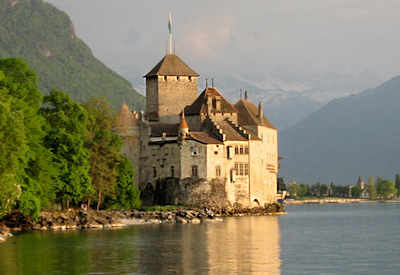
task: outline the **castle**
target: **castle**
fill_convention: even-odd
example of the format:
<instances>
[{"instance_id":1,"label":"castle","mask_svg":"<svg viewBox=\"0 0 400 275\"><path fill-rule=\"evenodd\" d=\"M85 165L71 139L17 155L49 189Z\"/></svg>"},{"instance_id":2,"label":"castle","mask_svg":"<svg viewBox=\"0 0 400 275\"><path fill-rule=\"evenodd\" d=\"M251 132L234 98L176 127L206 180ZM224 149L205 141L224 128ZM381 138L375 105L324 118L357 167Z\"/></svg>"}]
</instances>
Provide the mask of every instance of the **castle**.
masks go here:
<instances>
[{"instance_id":1,"label":"castle","mask_svg":"<svg viewBox=\"0 0 400 275\"><path fill-rule=\"evenodd\" d=\"M144 76L146 80L146 113L131 111L127 105L123 104L120 111L116 130L124 139L123 152L132 162L135 168L135 179L142 193L144 201L148 203L183 204L202 205L208 202L221 203L225 206L238 204L247 207L263 206L276 201L277 185L277 175L279 167L277 130L263 114L262 103L256 106L249 101L247 92L237 103L232 104L214 87L207 87L198 95L198 74L170 50L152 70Z\"/></svg>"}]
</instances>

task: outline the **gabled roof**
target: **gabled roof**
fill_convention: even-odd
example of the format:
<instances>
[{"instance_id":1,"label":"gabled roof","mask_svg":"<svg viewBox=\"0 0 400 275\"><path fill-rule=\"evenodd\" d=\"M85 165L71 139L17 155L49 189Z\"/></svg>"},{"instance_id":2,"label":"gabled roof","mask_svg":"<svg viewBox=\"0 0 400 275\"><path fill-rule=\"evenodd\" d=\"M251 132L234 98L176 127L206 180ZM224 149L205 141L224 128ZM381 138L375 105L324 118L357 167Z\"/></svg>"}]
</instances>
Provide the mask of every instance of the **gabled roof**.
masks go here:
<instances>
[{"instance_id":1,"label":"gabled roof","mask_svg":"<svg viewBox=\"0 0 400 275\"><path fill-rule=\"evenodd\" d=\"M145 77L156 76L191 76L198 77L199 75L181 60L177 55L173 54L169 54L165 56L164 56L162 60L147 74L146 73Z\"/></svg>"},{"instance_id":2,"label":"gabled roof","mask_svg":"<svg viewBox=\"0 0 400 275\"><path fill-rule=\"evenodd\" d=\"M235 107L238 111L238 121L239 125L246 126L264 126L269 128L276 129L276 127L263 115L262 119L261 120L258 116L258 108L252 103L246 99L241 99L234 105Z\"/></svg>"},{"instance_id":3,"label":"gabled roof","mask_svg":"<svg viewBox=\"0 0 400 275\"><path fill-rule=\"evenodd\" d=\"M237 111L234 106L227 101L216 88L206 88L190 106L185 107L184 111L186 115L198 115L202 113L207 113L207 99L208 97L215 98L219 98L221 102L221 110L217 112L230 113L236 113ZM216 112L215 108L214 110L213 108L212 112Z\"/></svg>"}]
</instances>

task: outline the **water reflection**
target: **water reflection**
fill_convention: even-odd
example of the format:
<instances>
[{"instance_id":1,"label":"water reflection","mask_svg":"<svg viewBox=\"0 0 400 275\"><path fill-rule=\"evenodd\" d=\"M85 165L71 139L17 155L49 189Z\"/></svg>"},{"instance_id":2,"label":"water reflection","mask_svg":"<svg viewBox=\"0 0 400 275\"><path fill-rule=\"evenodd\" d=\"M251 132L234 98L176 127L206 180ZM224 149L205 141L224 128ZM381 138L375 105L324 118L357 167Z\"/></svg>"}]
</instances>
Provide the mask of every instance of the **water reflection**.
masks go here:
<instances>
[{"instance_id":1,"label":"water reflection","mask_svg":"<svg viewBox=\"0 0 400 275\"><path fill-rule=\"evenodd\" d=\"M152 274L280 274L280 237L278 217L244 217L242 218L227 218L224 222L195 225L163 225L139 226L117 231L38 233L26 234L16 237L5 243L0 245L0 274Z\"/></svg>"},{"instance_id":2,"label":"water reflection","mask_svg":"<svg viewBox=\"0 0 400 275\"><path fill-rule=\"evenodd\" d=\"M146 274L246 274L280 274L280 238L278 217L244 217L242 218L229 218L221 223L211 223L199 225L176 225L169 227L159 227L159 240L152 240L152 250L140 251L140 270ZM156 238L150 236L148 230L147 237Z\"/></svg>"},{"instance_id":3,"label":"water reflection","mask_svg":"<svg viewBox=\"0 0 400 275\"><path fill-rule=\"evenodd\" d=\"M226 223L222 223L218 226L211 226L207 227L207 244L209 268L210 274L280 274L280 239L278 217L247 217L243 218L227 219Z\"/></svg>"}]
</instances>

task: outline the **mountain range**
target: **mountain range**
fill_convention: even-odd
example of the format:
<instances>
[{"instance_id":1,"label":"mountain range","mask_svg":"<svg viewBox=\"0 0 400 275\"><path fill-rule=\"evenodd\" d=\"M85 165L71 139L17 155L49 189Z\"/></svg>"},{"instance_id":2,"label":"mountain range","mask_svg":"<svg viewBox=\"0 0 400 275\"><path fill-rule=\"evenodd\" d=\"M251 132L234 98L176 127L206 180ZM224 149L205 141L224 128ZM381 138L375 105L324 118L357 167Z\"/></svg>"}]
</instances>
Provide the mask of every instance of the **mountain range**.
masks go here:
<instances>
[{"instance_id":1,"label":"mountain range","mask_svg":"<svg viewBox=\"0 0 400 275\"><path fill-rule=\"evenodd\" d=\"M396 173L400 173L400 75L373 89L369 89L359 94L333 100L323 107L292 127L281 132L279 139L280 154L283 158L282 163L281 175L287 178L293 178L298 181L311 184L318 181L322 183L348 184L355 183L359 176L380 176L393 178Z\"/></svg>"}]
</instances>

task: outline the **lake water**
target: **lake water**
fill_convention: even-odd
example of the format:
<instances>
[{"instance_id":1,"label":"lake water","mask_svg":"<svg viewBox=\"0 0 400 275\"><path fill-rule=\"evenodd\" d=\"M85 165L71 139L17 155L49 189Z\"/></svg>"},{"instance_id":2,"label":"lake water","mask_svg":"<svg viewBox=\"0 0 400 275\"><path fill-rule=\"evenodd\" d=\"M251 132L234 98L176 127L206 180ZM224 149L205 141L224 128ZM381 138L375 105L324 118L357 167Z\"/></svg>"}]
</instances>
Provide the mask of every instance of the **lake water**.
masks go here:
<instances>
[{"instance_id":1,"label":"lake water","mask_svg":"<svg viewBox=\"0 0 400 275\"><path fill-rule=\"evenodd\" d=\"M316 205L287 206L288 215L276 217L254 217L226 218L223 222L194 225L146 225L111 231L69 232L37 232L19 235L0 245L0 274L185 274L400 274L400 204L380 204Z\"/></svg>"}]
</instances>

